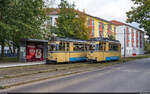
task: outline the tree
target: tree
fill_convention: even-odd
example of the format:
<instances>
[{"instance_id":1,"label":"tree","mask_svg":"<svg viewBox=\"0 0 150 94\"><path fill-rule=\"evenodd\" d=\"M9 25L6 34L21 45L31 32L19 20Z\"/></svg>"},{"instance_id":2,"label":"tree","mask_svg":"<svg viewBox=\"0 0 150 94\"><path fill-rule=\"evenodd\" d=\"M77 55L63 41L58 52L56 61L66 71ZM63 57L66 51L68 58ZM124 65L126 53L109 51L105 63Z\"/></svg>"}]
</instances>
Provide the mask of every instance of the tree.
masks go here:
<instances>
[{"instance_id":1,"label":"tree","mask_svg":"<svg viewBox=\"0 0 150 94\"><path fill-rule=\"evenodd\" d=\"M11 12L10 14L11 8L11 4L12 4L11 0L0 0L0 38L1 52L1 56L3 57L4 56L4 52L5 42L8 42L6 41L10 40L11 34L13 33L10 32L12 28L11 27L9 19L10 19L10 16Z\"/></svg>"},{"instance_id":2,"label":"tree","mask_svg":"<svg viewBox=\"0 0 150 94\"><path fill-rule=\"evenodd\" d=\"M67 37L74 38L87 39L89 36L88 32L89 33L88 27L87 29L86 24L86 18L85 14L78 11L74 9L75 7L75 5L74 4L70 4L65 0L61 0L61 2L59 6L60 12L58 17L57 22L56 24L58 29L57 32L54 32L60 37Z\"/></svg>"},{"instance_id":3,"label":"tree","mask_svg":"<svg viewBox=\"0 0 150 94\"><path fill-rule=\"evenodd\" d=\"M2 43L5 43L6 40L12 42L14 47L17 47L19 51L19 43L20 39L25 38L42 38L43 36L43 29L45 29L40 27L43 25L47 18L46 13L44 8L45 8L43 0L0 0L0 13L1 21L0 19L1 32L0 36L2 39ZM7 36L9 36L9 38L8 40ZM6 38L2 38L5 37L6 34Z\"/></svg>"},{"instance_id":4,"label":"tree","mask_svg":"<svg viewBox=\"0 0 150 94\"><path fill-rule=\"evenodd\" d=\"M109 35L108 38L111 40L115 40L115 37L113 35Z\"/></svg>"},{"instance_id":5,"label":"tree","mask_svg":"<svg viewBox=\"0 0 150 94\"><path fill-rule=\"evenodd\" d=\"M132 7L131 9L133 10L126 12L128 13L126 13L128 18L127 21L128 22L132 23L130 22L136 22L140 24L140 28L144 28L145 31L147 31L147 35L148 35L150 39L150 0L132 0L133 2L136 6L137 7Z\"/></svg>"},{"instance_id":6,"label":"tree","mask_svg":"<svg viewBox=\"0 0 150 94\"><path fill-rule=\"evenodd\" d=\"M80 39L84 39L82 40L86 39L85 40L89 39L90 32L91 28L89 27L88 27L87 23L88 25L87 21L87 17L85 13L83 12L77 11L78 18L77 16L76 20L75 24L76 22L76 32L78 33L75 33L75 36Z\"/></svg>"}]
</instances>

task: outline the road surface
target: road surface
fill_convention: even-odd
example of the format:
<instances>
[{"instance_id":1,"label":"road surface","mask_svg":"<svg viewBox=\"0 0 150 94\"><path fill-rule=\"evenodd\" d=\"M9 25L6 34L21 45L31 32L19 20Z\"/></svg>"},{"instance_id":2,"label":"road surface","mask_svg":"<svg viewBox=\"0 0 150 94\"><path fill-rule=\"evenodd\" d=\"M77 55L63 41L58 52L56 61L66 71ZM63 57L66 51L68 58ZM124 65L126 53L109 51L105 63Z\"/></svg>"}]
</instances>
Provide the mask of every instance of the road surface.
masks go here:
<instances>
[{"instance_id":1,"label":"road surface","mask_svg":"<svg viewBox=\"0 0 150 94\"><path fill-rule=\"evenodd\" d=\"M55 79L51 79L34 83L26 85L15 87L6 90L9 92L146 92L150 91L150 58L147 59L145 59L133 61L128 62L124 64L117 65L100 70L97 70L89 72L84 73L76 74L69 76Z\"/></svg>"}]
</instances>

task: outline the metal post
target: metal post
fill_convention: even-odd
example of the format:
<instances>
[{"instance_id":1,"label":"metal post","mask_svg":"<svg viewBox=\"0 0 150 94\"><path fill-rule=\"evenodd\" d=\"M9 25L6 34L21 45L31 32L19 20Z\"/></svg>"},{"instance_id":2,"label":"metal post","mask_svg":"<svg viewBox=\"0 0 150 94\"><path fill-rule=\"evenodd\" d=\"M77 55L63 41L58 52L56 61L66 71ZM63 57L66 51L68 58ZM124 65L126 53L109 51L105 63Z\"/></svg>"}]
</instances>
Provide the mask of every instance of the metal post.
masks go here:
<instances>
[{"instance_id":1,"label":"metal post","mask_svg":"<svg viewBox=\"0 0 150 94\"><path fill-rule=\"evenodd\" d=\"M123 62L124 62L126 54L126 33L124 28L124 58Z\"/></svg>"}]
</instances>

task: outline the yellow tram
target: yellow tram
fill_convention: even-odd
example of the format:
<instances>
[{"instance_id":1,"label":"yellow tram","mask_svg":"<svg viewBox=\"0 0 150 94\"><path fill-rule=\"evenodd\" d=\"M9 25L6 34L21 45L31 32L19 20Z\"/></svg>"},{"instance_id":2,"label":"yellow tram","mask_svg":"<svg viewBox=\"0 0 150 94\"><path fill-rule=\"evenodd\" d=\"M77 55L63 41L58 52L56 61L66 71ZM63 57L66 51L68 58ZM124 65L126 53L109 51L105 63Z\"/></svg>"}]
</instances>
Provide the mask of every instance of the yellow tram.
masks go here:
<instances>
[{"instance_id":1,"label":"yellow tram","mask_svg":"<svg viewBox=\"0 0 150 94\"><path fill-rule=\"evenodd\" d=\"M121 45L119 41L115 40L110 40L106 38L105 39L103 38L93 38L92 40L91 38L89 50L87 53L87 57L89 61L98 61L96 62L101 61L108 61L119 60L121 57Z\"/></svg>"},{"instance_id":2,"label":"yellow tram","mask_svg":"<svg viewBox=\"0 0 150 94\"><path fill-rule=\"evenodd\" d=\"M86 61L87 60L87 56L86 58L87 52L87 48L89 44L89 42L84 40L72 39L66 38L62 38L54 37L56 38L52 38L49 40L48 47L48 57L46 61L47 65L49 63L54 63L52 62L56 63L69 62Z\"/></svg>"}]
</instances>

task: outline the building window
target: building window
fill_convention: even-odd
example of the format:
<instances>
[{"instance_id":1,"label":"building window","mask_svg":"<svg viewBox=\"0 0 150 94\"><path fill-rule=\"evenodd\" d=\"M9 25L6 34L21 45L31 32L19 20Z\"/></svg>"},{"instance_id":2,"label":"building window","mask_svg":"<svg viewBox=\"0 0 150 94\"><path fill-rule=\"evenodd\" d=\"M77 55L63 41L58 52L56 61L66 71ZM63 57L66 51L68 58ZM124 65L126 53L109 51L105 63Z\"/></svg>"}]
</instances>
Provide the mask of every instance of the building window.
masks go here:
<instances>
[{"instance_id":1,"label":"building window","mask_svg":"<svg viewBox=\"0 0 150 94\"><path fill-rule=\"evenodd\" d=\"M116 27L114 27L114 33L116 36Z\"/></svg>"},{"instance_id":2,"label":"building window","mask_svg":"<svg viewBox=\"0 0 150 94\"><path fill-rule=\"evenodd\" d=\"M101 37L101 23L99 21L99 37Z\"/></svg>"},{"instance_id":3,"label":"building window","mask_svg":"<svg viewBox=\"0 0 150 94\"><path fill-rule=\"evenodd\" d=\"M107 26L107 30L109 36L111 33L111 25L109 24Z\"/></svg>"},{"instance_id":4,"label":"building window","mask_svg":"<svg viewBox=\"0 0 150 94\"><path fill-rule=\"evenodd\" d=\"M100 23L102 24L102 35L103 37L104 27L104 23Z\"/></svg>"},{"instance_id":5,"label":"building window","mask_svg":"<svg viewBox=\"0 0 150 94\"><path fill-rule=\"evenodd\" d=\"M132 28L132 47L134 47L134 33Z\"/></svg>"},{"instance_id":6,"label":"building window","mask_svg":"<svg viewBox=\"0 0 150 94\"><path fill-rule=\"evenodd\" d=\"M140 31L140 48L142 48L142 33Z\"/></svg>"},{"instance_id":7,"label":"building window","mask_svg":"<svg viewBox=\"0 0 150 94\"><path fill-rule=\"evenodd\" d=\"M138 36L139 38L138 34L138 31L136 31L136 46L138 49L138 41L139 43Z\"/></svg>"},{"instance_id":8,"label":"building window","mask_svg":"<svg viewBox=\"0 0 150 94\"><path fill-rule=\"evenodd\" d=\"M129 47L129 28L127 26L126 31L127 35L126 36L127 42L126 40L127 44L127 47Z\"/></svg>"},{"instance_id":9,"label":"building window","mask_svg":"<svg viewBox=\"0 0 150 94\"><path fill-rule=\"evenodd\" d=\"M50 17L48 23L50 25L52 25L52 19L54 18Z\"/></svg>"},{"instance_id":10,"label":"building window","mask_svg":"<svg viewBox=\"0 0 150 94\"><path fill-rule=\"evenodd\" d=\"M91 24L91 20L89 16L88 21L88 26L92 25Z\"/></svg>"},{"instance_id":11,"label":"building window","mask_svg":"<svg viewBox=\"0 0 150 94\"><path fill-rule=\"evenodd\" d=\"M55 18L54 24L56 27L57 21L58 18Z\"/></svg>"},{"instance_id":12,"label":"building window","mask_svg":"<svg viewBox=\"0 0 150 94\"><path fill-rule=\"evenodd\" d=\"M103 37L104 25L104 23L100 22L99 23L99 36L102 37Z\"/></svg>"},{"instance_id":13,"label":"building window","mask_svg":"<svg viewBox=\"0 0 150 94\"><path fill-rule=\"evenodd\" d=\"M92 19L92 36L94 36L94 19Z\"/></svg>"}]
</instances>

